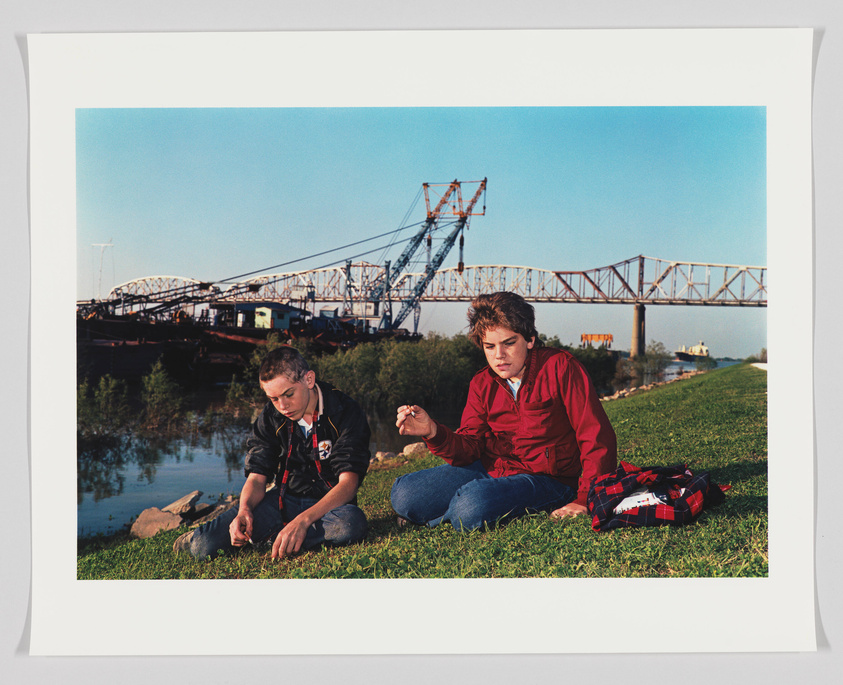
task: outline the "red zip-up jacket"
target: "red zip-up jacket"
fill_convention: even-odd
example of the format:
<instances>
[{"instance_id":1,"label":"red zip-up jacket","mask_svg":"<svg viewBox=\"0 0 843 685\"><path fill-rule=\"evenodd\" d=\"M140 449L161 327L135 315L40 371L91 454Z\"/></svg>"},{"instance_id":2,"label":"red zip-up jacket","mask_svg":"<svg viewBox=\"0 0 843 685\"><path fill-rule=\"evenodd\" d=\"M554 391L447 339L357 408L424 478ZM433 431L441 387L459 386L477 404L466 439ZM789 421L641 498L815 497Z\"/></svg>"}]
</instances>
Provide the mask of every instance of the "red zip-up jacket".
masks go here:
<instances>
[{"instance_id":1,"label":"red zip-up jacket","mask_svg":"<svg viewBox=\"0 0 843 685\"><path fill-rule=\"evenodd\" d=\"M479 459L492 477L502 477L521 473L544 474L554 477L577 491L576 503L585 505L588 492L596 477L613 471L617 466L616 436L591 381L582 365L567 351L545 347L530 349L516 400L505 381L487 367L473 377L459 429L455 432L438 422L436 436L425 443L432 452L455 466L467 465Z\"/></svg>"}]
</instances>

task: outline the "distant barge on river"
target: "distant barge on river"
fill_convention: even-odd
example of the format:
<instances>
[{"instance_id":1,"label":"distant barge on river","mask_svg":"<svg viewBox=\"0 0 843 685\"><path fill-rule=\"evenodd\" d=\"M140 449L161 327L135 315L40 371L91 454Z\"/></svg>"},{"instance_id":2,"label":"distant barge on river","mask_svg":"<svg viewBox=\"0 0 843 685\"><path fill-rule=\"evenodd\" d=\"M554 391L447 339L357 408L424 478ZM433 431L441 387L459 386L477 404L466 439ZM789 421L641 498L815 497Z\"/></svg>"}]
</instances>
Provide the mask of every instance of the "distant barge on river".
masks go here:
<instances>
[{"instance_id":1,"label":"distant barge on river","mask_svg":"<svg viewBox=\"0 0 843 685\"><path fill-rule=\"evenodd\" d=\"M677 361L693 362L709 358L709 350L701 340L698 344L686 349L684 345L679 348L675 353L675 357Z\"/></svg>"}]
</instances>

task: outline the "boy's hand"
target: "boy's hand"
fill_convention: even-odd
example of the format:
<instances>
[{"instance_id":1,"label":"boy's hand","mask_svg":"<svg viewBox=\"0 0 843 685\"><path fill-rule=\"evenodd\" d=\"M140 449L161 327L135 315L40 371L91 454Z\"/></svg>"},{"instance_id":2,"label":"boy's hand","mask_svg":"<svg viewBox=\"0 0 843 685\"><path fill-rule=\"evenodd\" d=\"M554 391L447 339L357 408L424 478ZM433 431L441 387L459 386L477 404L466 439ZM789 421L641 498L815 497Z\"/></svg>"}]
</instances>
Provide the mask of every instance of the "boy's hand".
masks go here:
<instances>
[{"instance_id":1,"label":"boy's hand","mask_svg":"<svg viewBox=\"0 0 843 685\"><path fill-rule=\"evenodd\" d=\"M429 440L436 436L436 424L422 408L416 405L405 405L398 408L396 424L401 435L405 435L420 436Z\"/></svg>"},{"instance_id":2,"label":"boy's hand","mask_svg":"<svg viewBox=\"0 0 843 685\"><path fill-rule=\"evenodd\" d=\"M306 519L303 513L284 526L277 536L272 546L271 555L272 559L280 559L298 553L302 548L310 524Z\"/></svg>"},{"instance_id":3,"label":"boy's hand","mask_svg":"<svg viewBox=\"0 0 843 685\"><path fill-rule=\"evenodd\" d=\"M572 502L564 506L551 512L551 518L558 518L573 517L587 513L587 507L576 503L577 502Z\"/></svg>"},{"instance_id":4,"label":"boy's hand","mask_svg":"<svg viewBox=\"0 0 843 685\"><path fill-rule=\"evenodd\" d=\"M241 510L231 522L229 530L232 545L236 547L242 546L251 541L253 519L250 510Z\"/></svg>"}]
</instances>

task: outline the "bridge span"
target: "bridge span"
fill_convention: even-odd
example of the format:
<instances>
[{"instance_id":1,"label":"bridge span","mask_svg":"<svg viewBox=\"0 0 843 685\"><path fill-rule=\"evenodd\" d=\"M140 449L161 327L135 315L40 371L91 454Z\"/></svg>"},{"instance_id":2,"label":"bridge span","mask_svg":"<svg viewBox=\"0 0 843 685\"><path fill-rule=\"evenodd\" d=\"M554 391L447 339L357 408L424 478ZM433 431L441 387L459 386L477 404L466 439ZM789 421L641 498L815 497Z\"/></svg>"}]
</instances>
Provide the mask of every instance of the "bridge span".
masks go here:
<instances>
[{"instance_id":1,"label":"bridge span","mask_svg":"<svg viewBox=\"0 0 843 685\"><path fill-rule=\"evenodd\" d=\"M263 302L340 303L343 315L379 317L378 307L386 309L410 296L424 279L429 280L419 302L468 302L479 294L505 290L517 293L529 301L539 303L632 304L635 308L632 348L633 354L644 351L644 305L729 306L767 307L766 267L673 261L640 255L615 264L583 271L561 271L509 265L483 265L447 268L436 271L432 278L426 273L403 273L391 285L385 295L373 302L369 295L388 279L388 267L361 262L319 269L264 275L240 282L227 284L200 281L190 278L159 276L137 279L115 287L102 303L79 303L80 310L97 304L119 313L139 312L158 313L188 306Z\"/></svg>"}]
</instances>

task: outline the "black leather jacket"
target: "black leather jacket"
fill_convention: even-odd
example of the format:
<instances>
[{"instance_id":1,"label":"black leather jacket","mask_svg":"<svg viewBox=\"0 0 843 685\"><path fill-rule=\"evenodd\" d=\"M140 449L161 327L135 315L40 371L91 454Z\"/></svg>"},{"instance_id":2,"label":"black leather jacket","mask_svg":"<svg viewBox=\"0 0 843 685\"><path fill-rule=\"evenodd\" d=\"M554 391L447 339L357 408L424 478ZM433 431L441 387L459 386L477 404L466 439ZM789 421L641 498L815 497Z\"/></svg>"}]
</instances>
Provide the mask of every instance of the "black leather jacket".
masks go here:
<instances>
[{"instance_id":1,"label":"black leather jacket","mask_svg":"<svg viewBox=\"0 0 843 685\"><path fill-rule=\"evenodd\" d=\"M357 474L362 482L368 467L371 455L369 450L371 431L365 414L355 401L328 383L318 381L323 400L323 413L318 416L316 427L322 471L321 478L316 467L312 438L305 438L301 427L280 414L269 401L252 426L252 434L247 443L248 451L245 460L245 474L256 473L266 476L270 482L277 476L278 484L285 469L292 424L293 449L290 458L287 492L299 496L321 498L329 489L324 481L336 486L340 473L349 471Z\"/></svg>"}]
</instances>

